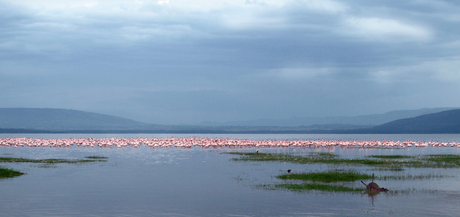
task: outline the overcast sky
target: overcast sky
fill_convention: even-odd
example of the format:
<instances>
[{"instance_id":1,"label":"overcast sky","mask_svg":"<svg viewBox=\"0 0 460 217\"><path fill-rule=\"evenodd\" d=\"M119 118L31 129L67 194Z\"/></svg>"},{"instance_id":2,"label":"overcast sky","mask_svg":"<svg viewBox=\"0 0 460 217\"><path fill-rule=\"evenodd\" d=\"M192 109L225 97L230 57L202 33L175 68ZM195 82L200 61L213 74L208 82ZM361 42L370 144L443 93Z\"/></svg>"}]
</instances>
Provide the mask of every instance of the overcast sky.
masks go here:
<instances>
[{"instance_id":1,"label":"overcast sky","mask_svg":"<svg viewBox=\"0 0 460 217\"><path fill-rule=\"evenodd\" d=\"M460 107L460 2L452 0L395 0L385 1L351 0L336 1L326 0L87 0L0 0L0 107L63 108L110 114L145 122L161 124L195 124L205 121L232 121L271 118L311 117L374 114L397 110L442 107Z\"/></svg>"}]
</instances>

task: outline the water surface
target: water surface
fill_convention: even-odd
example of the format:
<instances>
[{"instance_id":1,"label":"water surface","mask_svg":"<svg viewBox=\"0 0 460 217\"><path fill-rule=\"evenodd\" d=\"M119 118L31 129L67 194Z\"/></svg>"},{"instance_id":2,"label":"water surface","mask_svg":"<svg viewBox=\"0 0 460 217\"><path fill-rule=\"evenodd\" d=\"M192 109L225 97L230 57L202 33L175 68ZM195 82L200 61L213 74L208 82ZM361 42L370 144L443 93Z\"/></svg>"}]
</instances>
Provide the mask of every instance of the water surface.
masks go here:
<instances>
[{"instance_id":1,"label":"water surface","mask_svg":"<svg viewBox=\"0 0 460 217\"><path fill-rule=\"evenodd\" d=\"M16 169L28 174L16 178L0 180L0 209L3 216L420 216L457 216L459 212L460 190L459 184L460 169L426 168L408 168L401 172L375 170L374 167L315 164L294 164L282 162L237 162L229 160L237 156L221 153L231 151L242 151L255 152L257 149L213 149L193 148L189 149L171 148L152 149L142 146L138 148L54 148L0 147L0 156L32 158L82 158L91 155L108 157L108 161L84 164L58 164L49 166L27 163L1 163L0 166ZM391 191L370 197L366 192L358 193L293 192L284 190L267 190L256 186L263 184L283 183L274 176L286 173L287 168L299 172L324 171L335 169L351 169L366 173L379 175L392 174L429 174L448 175L449 177L423 180L387 181L378 181L379 185L387 188ZM208 137L261 139L374 139L459 141L459 135L252 135L174 135L170 134L152 135L92 135L34 134L28 135L12 134L0 137L60 138L69 137L168 137L172 136L185 137L191 136ZM268 152L305 154L311 152L331 152L347 157L362 157L366 155L397 154L416 155L446 153L460 154L459 148L439 147L392 149L372 149L310 148L281 148L259 149L259 152Z\"/></svg>"}]
</instances>

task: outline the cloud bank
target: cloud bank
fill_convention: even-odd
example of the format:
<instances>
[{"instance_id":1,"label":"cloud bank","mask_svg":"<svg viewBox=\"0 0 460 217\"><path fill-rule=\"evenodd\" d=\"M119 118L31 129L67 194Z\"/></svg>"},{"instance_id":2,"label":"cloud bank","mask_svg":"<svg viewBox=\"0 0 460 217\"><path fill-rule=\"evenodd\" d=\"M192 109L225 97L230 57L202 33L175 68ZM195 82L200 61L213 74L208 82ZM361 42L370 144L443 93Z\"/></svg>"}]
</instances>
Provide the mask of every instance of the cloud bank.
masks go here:
<instances>
[{"instance_id":1,"label":"cloud bank","mask_svg":"<svg viewBox=\"0 0 460 217\"><path fill-rule=\"evenodd\" d=\"M111 114L151 123L166 124L195 124L205 121L221 121L319 116L355 115L380 113L392 110L428 107L460 107L458 82L460 77L459 3L448 1L396 1L374 2L356 0L338 1L288 0L284 1L234 0L230 1L188 0L133 1L117 0L80 1L52 0L34 1L28 0L0 1L0 98L2 107L40 107L69 108Z\"/></svg>"}]
</instances>

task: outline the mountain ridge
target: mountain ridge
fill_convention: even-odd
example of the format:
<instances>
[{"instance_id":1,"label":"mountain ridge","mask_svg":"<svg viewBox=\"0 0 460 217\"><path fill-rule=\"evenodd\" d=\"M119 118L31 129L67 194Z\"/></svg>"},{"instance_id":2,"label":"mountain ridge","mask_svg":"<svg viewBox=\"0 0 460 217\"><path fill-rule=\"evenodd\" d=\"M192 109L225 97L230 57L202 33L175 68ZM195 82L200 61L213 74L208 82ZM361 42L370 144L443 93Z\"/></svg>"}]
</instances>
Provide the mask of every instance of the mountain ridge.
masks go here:
<instances>
[{"instance_id":1,"label":"mountain ridge","mask_svg":"<svg viewBox=\"0 0 460 217\"><path fill-rule=\"evenodd\" d=\"M460 109L455 109L453 110L449 110L436 113L423 115L411 118L400 119L364 130L365 132L372 133L392 134L397 133L404 133L409 134L413 133L417 134L421 134L428 133L426 134L455 133L460 133Z\"/></svg>"},{"instance_id":2,"label":"mountain ridge","mask_svg":"<svg viewBox=\"0 0 460 217\"><path fill-rule=\"evenodd\" d=\"M405 118L416 117L421 115L435 113L448 110L457 109L453 107L441 107L439 108L425 108L413 110L399 110L391 111L381 114L377 114L353 116L341 116L319 117L300 117L285 119L261 119L245 121L217 122L202 122L199 126L283 126L288 127L299 126L322 125L339 124L362 125L378 125Z\"/></svg>"},{"instance_id":3,"label":"mountain ridge","mask_svg":"<svg viewBox=\"0 0 460 217\"><path fill-rule=\"evenodd\" d=\"M52 130L79 130L83 129L87 130L108 129L138 129L149 125L149 124L115 116L69 109L43 108L0 108L0 128L21 129Z\"/></svg>"},{"instance_id":4,"label":"mountain ridge","mask_svg":"<svg viewBox=\"0 0 460 217\"><path fill-rule=\"evenodd\" d=\"M288 127L286 126L200 126L178 125L158 125L145 123L115 116L69 109L43 109L21 108L0 108L0 133L199 133L208 133L212 134L219 133L239 133L244 134L251 133L255 134L259 133L264 134L268 133L275 134L287 133L298 134L310 134L314 133L323 134L359 134L380 133L384 134L401 133L460 133L460 109L456 109L422 115L415 117L400 119L376 126L372 125L332 124L320 124L305 126Z\"/></svg>"}]
</instances>

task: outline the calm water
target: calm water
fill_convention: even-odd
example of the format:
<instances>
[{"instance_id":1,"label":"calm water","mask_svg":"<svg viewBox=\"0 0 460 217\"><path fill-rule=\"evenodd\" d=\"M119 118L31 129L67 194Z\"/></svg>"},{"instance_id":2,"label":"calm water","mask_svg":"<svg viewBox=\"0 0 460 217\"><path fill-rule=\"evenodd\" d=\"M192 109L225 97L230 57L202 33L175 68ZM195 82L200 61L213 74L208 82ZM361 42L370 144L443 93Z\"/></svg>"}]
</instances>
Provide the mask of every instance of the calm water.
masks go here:
<instances>
[{"instance_id":1,"label":"calm water","mask_svg":"<svg viewBox=\"0 0 460 217\"><path fill-rule=\"evenodd\" d=\"M457 216L460 211L460 187L459 183L460 169L407 169L401 172L379 171L369 167L353 167L322 165L306 165L275 162L235 162L230 160L234 156L222 153L232 149L180 149L176 148L152 149L143 146L137 149L81 148L60 149L50 148L12 148L0 147L0 156L35 158L82 158L89 155L108 156L108 162L103 162L77 165L63 164L47 167L36 164L23 163L19 164L0 163L0 166L19 170L28 174L12 179L0 179L0 216L421 216ZM298 172L323 171L353 168L364 173L380 175L401 174L411 175L426 174L447 175L447 178L401 181L378 181L379 185L387 188L392 191L371 197L364 193L346 193L294 192L279 190L266 190L255 187L259 184L281 183L274 176L286 173L287 168ZM112 135L14 134L10 135L0 134L1 137L57 138L76 137L187 137L191 136L208 137L261 139L359 139L363 140L380 139L459 141L460 135L215 135L155 134ZM440 147L397 149L337 149L294 148L258 149L262 152L297 153L319 152L323 151L332 152L348 157L360 157L373 154L405 154L414 155L440 153L460 154L460 148ZM255 151L255 149L240 149L237 151ZM356 181L355 186L365 187Z\"/></svg>"}]
</instances>

